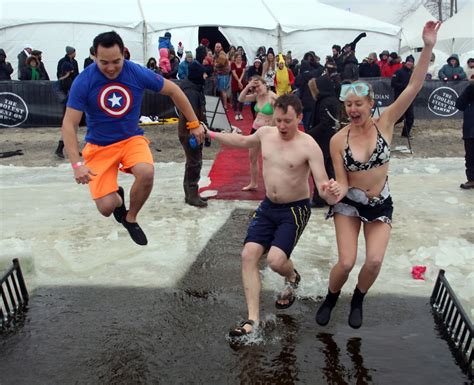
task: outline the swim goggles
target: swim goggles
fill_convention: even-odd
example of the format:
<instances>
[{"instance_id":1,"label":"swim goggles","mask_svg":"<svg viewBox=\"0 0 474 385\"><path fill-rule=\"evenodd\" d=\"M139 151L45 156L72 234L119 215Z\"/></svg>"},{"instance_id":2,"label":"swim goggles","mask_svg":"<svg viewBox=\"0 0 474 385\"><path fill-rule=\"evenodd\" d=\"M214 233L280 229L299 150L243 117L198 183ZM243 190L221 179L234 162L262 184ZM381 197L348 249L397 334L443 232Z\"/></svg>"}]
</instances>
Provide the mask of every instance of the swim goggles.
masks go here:
<instances>
[{"instance_id":1,"label":"swim goggles","mask_svg":"<svg viewBox=\"0 0 474 385\"><path fill-rule=\"evenodd\" d=\"M342 84L341 87L340 95L339 99L344 102L348 96L351 92L355 94L355 95L359 97L368 96L370 91L369 88L368 84L363 82L357 82L353 83L347 84Z\"/></svg>"}]
</instances>

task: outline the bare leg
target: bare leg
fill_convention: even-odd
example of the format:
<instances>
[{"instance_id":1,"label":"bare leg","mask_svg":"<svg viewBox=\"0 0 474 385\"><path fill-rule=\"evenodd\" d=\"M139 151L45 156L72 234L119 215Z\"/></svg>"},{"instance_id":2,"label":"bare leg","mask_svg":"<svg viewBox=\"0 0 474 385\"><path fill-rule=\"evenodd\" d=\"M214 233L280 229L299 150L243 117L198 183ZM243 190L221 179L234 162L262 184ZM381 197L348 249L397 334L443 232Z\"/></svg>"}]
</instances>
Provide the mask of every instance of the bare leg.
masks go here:
<instances>
[{"instance_id":1,"label":"bare leg","mask_svg":"<svg viewBox=\"0 0 474 385\"><path fill-rule=\"evenodd\" d=\"M339 292L347 280L350 273L353 268L356 261L357 253L358 234L359 234L361 223L361 219L354 217L350 217L339 214L335 214L334 219L336 230L336 237L339 256L338 261L331 271L329 282L329 288L332 293Z\"/></svg>"},{"instance_id":2,"label":"bare leg","mask_svg":"<svg viewBox=\"0 0 474 385\"><path fill-rule=\"evenodd\" d=\"M373 223L364 224L364 232L366 243L366 259L359 273L357 286L362 293L366 293L375 281L379 274L386 250L388 245L391 229L389 225L382 222L378 221Z\"/></svg>"},{"instance_id":3,"label":"bare leg","mask_svg":"<svg viewBox=\"0 0 474 385\"><path fill-rule=\"evenodd\" d=\"M95 202L98 210L103 216L108 217L112 214L116 207L117 207L121 206L122 202L121 198L117 192L113 192L103 197L96 199Z\"/></svg>"},{"instance_id":4,"label":"bare leg","mask_svg":"<svg viewBox=\"0 0 474 385\"><path fill-rule=\"evenodd\" d=\"M261 286L260 274L258 264L260 259L263 254L264 250L263 246L252 242L247 242L245 245L241 255L242 259L242 278L244 290L248 311L248 319L253 320L257 326L259 319L259 310ZM243 326L248 332L252 330L252 326L248 325Z\"/></svg>"},{"instance_id":5,"label":"bare leg","mask_svg":"<svg viewBox=\"0 0 474 385\"><path fill-rule=\"evenodd\" d=\"M250 171L250 175L251 179L249 184L241 189L244 191L249 191L256 190L258 187L258 183L259 167L258 163L260 154L260 148L251 148L249 149Z\"/></svg>"},{"instance_id":6,"label":"bare leg","mask_svg":"<svg viewBox=\"0 0 474 385\"><path fill-rule=\"evenodd\" d=\"M151 193L153 185L154 171L153 165L145 163L139 163L130 169L131 170L136 179L132 186L130 193L130 207L125 220L130 223L135 223L137 215Z\"/></svg>"},{"instance_id":7,"label":"bare leg","mask_svg":"<svg viewBox=\"0 0 474 385\"><path fill-rule=\"evenodd\" d=\"M272 245L268 254L267 258L267 262L270 268L291 282L295 282L296 278L296 274L294 268L293 262L287 257L286 253L279 248ZM281 295L282 298L278 298L277 302L282 305L285 305L289 303L289 299L287 297L291 294L287 291L291 289L286 289Z\"/></svg>"}]
</instances>

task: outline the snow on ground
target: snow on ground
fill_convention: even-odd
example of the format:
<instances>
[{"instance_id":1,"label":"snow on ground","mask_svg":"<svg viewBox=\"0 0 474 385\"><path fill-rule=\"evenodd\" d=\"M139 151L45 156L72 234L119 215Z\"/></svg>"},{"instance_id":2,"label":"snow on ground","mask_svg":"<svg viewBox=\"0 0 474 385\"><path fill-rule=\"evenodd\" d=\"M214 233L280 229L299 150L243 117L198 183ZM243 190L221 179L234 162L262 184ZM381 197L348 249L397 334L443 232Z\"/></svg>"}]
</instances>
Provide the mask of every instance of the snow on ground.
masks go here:
<instances>
[{"instance_id":1,"label":"snow on ground","mask_svg":"<svg viewBox=\"0 0 474 385\"><path fill-rule=\"evenodd\" d=\"M211 237L223 225L234 208L254 209L259 202L210 200L208 209L198 209L183 203L182 182L184 163L157 163L156 167L155 188L138 219L150 239L147 247L136 246L123 228L111 218L103 218L97 212L86 187L75 184L69 166L28 168L24 167L0 166L0 210L2 218L0 225L0 270L4 271L14 257L20 258L30 289L41 285L58 285L171 286L182 277ZM395 205L392 235L381 273L371 291L377 293L392 293L429 297L439 269L445 269L447 278L462 301L468 313L474 318L473 284L474 280L474 191L461 190L458 185L464 181L464 160L460 158L441 158L421 159L392 159L389 181ZM324 219L325 210L314 210L310 221L292 257L303 278L300 295L313 297L325 294L330 267L336 262L337 253L333 223ZM344 289L348 293L353 290L364 255L364 242L361 234L357 264ZM426 265L425 280L414 280L409 273L414 265ZM265 271L264 285L271 288L281 286L281 279ZM132 182L131 176L121 176L121 183L128 192ZM201 174L207 175L213 163L206 161ZM208 183L207 177L201 183Z\"/></svg>"}]
</instances>

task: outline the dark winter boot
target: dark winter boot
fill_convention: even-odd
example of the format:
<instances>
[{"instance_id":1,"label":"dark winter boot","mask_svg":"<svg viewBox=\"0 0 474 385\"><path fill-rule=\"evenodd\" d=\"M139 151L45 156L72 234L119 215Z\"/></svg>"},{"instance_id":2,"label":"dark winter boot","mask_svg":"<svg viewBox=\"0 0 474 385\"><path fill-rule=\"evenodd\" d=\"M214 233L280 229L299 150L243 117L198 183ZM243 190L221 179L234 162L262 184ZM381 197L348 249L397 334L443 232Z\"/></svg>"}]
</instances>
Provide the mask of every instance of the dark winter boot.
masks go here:
<instances>
[{"instance_id":1,"label":"dark winter boot","mask_svg":"<svg viewBox=\"0 0 474 385\"><path fill-rule=\"evenodd\" d=\"M201 199L199 195L198 189L197 185L196 187L189 187L188 192L187 199L186 203L193 206L200 207L207 207L207 202Z\"/></svg>"},{"instance_id":2,"label":"dark winter boot","mask_svg":"<svg viewBox=\"0 0 474 385\"><path fill-rule=\"evenodd\" d=\"M340 291L333 293L328 289L328 293L325 299L319 308L317 312L315 317L316 321L319 325L323 326L327 325L330 319L331 313L337 301L340 294Z\"/></svg>"},{"instance_id":3,"label":"dark winter boot","mask_svg":"<svg viewBox=\"0 0 474 385\"><path fill-rule=\"evenodd\" d=\"M363 319L363 314L362 305L365 293L363 293L356 287L354 291L353 296L351 302L351 308L349 317L348 322L352 328L357 329L361 327Z\"/></svg>"},{"instance_id":4,"label":"dark winter boot","mask_svg":"<svg viewBox=\"0 0 474 385\"><path fill-rule=\"evenodd\" d=\"M63 151L64 147L64 143L63 140L59 140L57 150L56 148L55 153L59 158L64 159L65 157Z\"/></svg>"}]
</instances>

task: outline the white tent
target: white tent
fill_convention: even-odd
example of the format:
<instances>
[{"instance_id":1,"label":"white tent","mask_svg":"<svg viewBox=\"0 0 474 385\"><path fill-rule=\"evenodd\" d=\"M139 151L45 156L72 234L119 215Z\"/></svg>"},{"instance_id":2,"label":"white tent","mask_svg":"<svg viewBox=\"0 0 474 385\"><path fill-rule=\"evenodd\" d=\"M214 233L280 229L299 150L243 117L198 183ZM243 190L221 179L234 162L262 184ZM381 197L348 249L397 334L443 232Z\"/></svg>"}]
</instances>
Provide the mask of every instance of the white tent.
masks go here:
<instances>
[{"instance_id":1,"label":"white tent","mask_svg":"<svg viewBox=\"0 0 474 385\"><path fill-rule=\"evenodd\" d=\"M66 45L75 46L80 67L89 50L93 39L99 32L114 29L121 35L132 56L132 60L143 64L149 56L158 56L157 45L158 37L168 31L172 32L172 41L175 46L181 40L186 49L193 51L198 44L199 27L217 27L231 44L242 45L251 59L259 45L272 46L276 52L280 50L292 50L293 56L299 59L309 50L313 50L323 59L325 55L330 54L332 45L349 43L362 31L369 35L358 44L357 51L364 55L371 51L379 51L384 49L397 50L399 43L399 27L321 4L314 0L295 0L291 2L280 0L242 0L235 4L214 0L198 1L186 0L163 1L157 0L0 0L0 47L6 51L9 60L15 68L17 64L16 56L23 48L25 43L29 43L36 49L43 50L43 60L51 78L56 79L56 63L65 53Z\"/></svg>"},{"instance_id":2,"label":"white tent","mask_svg":"<svg viewBox=\"0 0 474 385\"><path fill-rule=\"evenodd\" d=\"M438 44L435 46L446 54L446 58L450 55L454 53L458 54L460 58L461 64L464 68L468 58L474 57L474 0L471 0L456 14L445 22L442 24L438 37Z\"/></svg>"},{"instance_id":3,"label":"white tent","mask_svg":"<svg viewBox=\"0 0 474 385\"><path fill-rule=\"evenodd\" d=\"M422 32L424 26L426 21L434 19L430 12L421 4L413 13L404 20L401 26L401 35L400 54L408 52L412 53L416 48L423 47Z\"/></svg>"}]
</instances>

